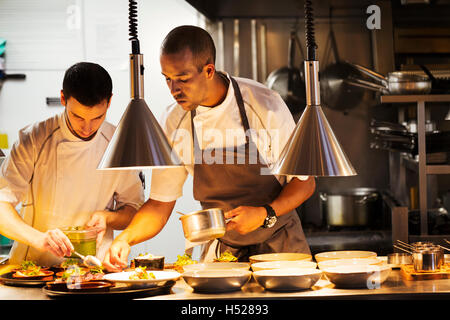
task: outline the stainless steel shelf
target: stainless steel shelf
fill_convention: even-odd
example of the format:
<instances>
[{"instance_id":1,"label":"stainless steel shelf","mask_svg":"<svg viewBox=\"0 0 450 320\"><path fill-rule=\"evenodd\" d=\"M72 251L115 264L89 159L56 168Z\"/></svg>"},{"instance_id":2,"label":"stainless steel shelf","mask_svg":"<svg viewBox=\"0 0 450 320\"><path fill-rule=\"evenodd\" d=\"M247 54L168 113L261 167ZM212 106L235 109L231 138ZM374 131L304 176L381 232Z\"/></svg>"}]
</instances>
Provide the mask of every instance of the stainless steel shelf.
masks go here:
<instances>
[{"instance_id":1,"label":"stainless steel shelf","mask_svg":"<svg viewBox=\"0 0 450 320\"><path fill-rule=\"evenodd\" d=\"M425 104L429 105L438 102L450 102L450 94L433 94L429 95L384 95L380 97L381 103L413 103L417 104L418 148L418 159L417 166L410 161L402 161L407 167L412 168L418 172L419 180L419 193L420 215L420 222L421 236L424 236L428 234L428 223L427 218L428 214L427 201L427 175L436 174L450 174L450 165L427 165L426 160L426 139L425 124L426 120L425 113Z\"/></svg>"}]
</instances>

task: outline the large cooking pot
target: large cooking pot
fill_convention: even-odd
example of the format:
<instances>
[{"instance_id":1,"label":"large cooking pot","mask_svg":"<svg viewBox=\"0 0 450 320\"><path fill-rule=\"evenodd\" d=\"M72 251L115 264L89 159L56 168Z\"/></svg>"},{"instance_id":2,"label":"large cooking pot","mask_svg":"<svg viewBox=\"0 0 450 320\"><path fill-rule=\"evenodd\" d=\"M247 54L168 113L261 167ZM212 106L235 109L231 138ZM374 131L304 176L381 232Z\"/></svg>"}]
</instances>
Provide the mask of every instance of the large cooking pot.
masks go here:
<instances>
[{"instance_id":1,"label":"large cooking pot","mask_svg":"<svg viewBox=\"0 0 450 320\"><path fill-rule=\"evenodd\" d=\"M287 66L277 69L270 73L266 80L267 87L279 93L281 97L288 107L295 121L299 119L306 105L306 91L304 79L304 73L303 62L300 69L294 66L295 56L295 48L297 47L301 54L302 58L304 58L301 50L301 46L295 30L293 30L290 35L288 61Z\"/></svg>"},{"instance_id":2,"label":"large cooking pot","mask_svg":"<svg viewBox=\"0 0 450 320\"><path fill-rule=\"evenodd\" d=\"M185 237L187 239L192 242L201 242L215 239L224 236L226 229L226 224L223 210L219 208L210 208L212 209L201 210L182 215L179 219L181 220Z\"/></svg>"},{"instance_id":3,"label":"large cooking pot","mask_svg":"<svg viewBox=\"0 0 450 320\"><path fill-rule=\"evenodd\" d=\"M369 227L374 226L380 219L382 212L382 200L380 194L376 189L368 188L357 188L338 193L320 193L321 205L323 217L329 227Z\"/></svg>"}]
</instances>

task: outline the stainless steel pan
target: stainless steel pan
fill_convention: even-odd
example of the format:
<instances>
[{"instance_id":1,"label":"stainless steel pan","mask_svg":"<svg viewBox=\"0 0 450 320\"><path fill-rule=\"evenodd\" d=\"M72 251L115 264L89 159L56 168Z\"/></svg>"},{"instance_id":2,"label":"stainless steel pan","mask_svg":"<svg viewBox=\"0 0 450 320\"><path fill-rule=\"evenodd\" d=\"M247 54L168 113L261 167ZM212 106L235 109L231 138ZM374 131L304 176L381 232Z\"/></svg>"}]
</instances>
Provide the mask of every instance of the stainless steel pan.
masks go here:
<instances>
[{"instance_id":1,"label":"stainless steel pan","mask_svg":"<svg viewBox=\"0 0 450 320\"><path fill-rule=\"evenodd\" d=\"M363 74L381 83L378 84L359 78L353 75L351 75L344 80L348 84L364 88L375 91L379 91L384 94L404 95L405 94L428 94L431 90L432 83L427 77L406 71L397 71L388 73L387 77L384 76L369 69L356 64L351 65Z\"/></svg>"},{"instance_id":2,"label":"stainless steel pan","mask_svg":"<svg viewBox=\"0 0 450 320\"><path fill-rule=\"evenodd\" d=\"M295 30L293 30L290 35L288 61L287 66L275 70L268 75L266 82L267 87L279 93L282 98L290 110L296 122L299 119L306 105L306 91L305 87L303 61L300 68L294 66L296 48L298 48L301 54L301 58L304 60L303 54L300 43Z\"/></svg>"},{"instance_id":3,"label":"stainless steel pan","mask_svg":"<svg viewBox=\"0 0 450 320\"><path fill-rule=\"evenodd\" d=\"M179 218L182 223L185 238L192 242L201 242L221 237L225 234L226 228L226 223L223 210L219 208L210 208L212 209L201 210L186 214L184 214Z\"/></svg>"}]
</instances>

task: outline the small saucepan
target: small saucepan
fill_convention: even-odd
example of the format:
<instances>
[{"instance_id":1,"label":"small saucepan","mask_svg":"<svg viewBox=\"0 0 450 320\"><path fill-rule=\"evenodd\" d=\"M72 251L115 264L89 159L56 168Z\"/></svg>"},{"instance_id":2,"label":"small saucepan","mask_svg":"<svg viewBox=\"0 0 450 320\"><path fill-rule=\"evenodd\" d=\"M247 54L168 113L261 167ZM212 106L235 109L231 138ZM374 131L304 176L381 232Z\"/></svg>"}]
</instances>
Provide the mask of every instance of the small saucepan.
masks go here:
<instances>
[{"instance_id":1,"label":"small saucepan","mask_svg":"<svg viewBox=\"0 0 450 320\"><path fill-rule=\"evenodd\" d=\"M186 214L184 214L179 218L182 223L185 238L192 242L202 242L215 239L224 236L226 229L226 221L224 215L224 211L220 208L211 208L209 209L201 210Z\"/></svg>"}]
</instances>

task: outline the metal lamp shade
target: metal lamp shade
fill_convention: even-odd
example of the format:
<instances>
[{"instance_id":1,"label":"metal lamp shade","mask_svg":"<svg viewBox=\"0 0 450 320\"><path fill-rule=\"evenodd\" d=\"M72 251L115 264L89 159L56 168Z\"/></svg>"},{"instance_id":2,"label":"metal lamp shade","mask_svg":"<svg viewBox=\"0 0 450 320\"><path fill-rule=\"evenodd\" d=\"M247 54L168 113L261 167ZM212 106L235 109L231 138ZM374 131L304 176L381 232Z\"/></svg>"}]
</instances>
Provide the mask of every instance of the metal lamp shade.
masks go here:
<instances>
[{"instance_id":1,"label":"metal lamp shade","mask_svg":"<svg viewBox=\"0 0 450 320\"><path fill-rule=\"evenodd\" d=\"M327 176L349 176L356 175L356 172L339 144L324 114L320 105L307 105L295 129L283 150L278 161L272 169L273 174L286 175Z\"/></svg>"},{"instance_id":2,"label":"metal lamp shade","mask_svg":"<svg viewBox=\"0 0 450 320\"><path fill-rule=\"evenodd\" d=\"M120 121L99 165L98 169L137 169L160 168L178 166L182 163L170 146L162 129L154 116L148 107L144 99L132 99Z\"/></svg>"}]
</instances>

